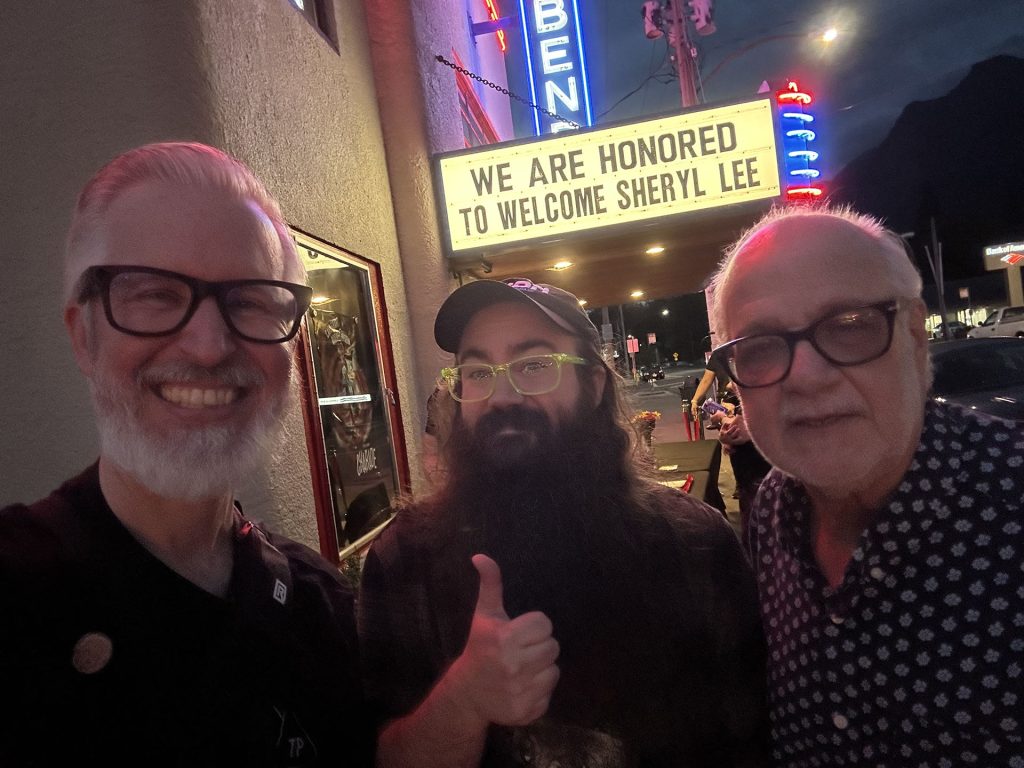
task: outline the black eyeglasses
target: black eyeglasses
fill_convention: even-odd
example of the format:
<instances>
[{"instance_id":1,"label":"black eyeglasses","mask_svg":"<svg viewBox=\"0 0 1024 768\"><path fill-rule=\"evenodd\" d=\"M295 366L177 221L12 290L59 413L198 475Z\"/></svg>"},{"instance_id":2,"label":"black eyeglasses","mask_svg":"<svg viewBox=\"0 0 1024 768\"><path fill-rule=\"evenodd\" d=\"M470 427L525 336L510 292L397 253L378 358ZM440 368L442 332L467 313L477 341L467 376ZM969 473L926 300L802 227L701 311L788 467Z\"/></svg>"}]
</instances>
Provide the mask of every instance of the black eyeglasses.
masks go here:
<instances>
[{"instance_id":1,"label":"black eyeglasses","mask_svg":"<svg viewBox=\"0 0 1024 768\"><path fill-rule=\"evenodd\" d=\"M711 363L727 369L737 385L743 388L757 388L771 386L784 380L790 371L797 342L805 339L828 363L844 367L864 364L879 358L890 349L893 337L895 318L904 300L897 299L835 312L818 320L802 330L749 335L729 342L714 351L711 357Z\"/></svg>"},{"instance_id":2,"label":"black eyeglasses","mask_svg":"<svg viewBox=\"0 0 1024 768\"><path fill-rule=\"evenodd\" d=\"M97 295L101 297L107 319L114 329L130 335L148 337L171 335L181 330L189 321L203 299L212 295L228 328L241 339L257 343L282 343L294 337L312 298L312 289L303 285L279 281L253 279L210 282L172 271L140 266L93 266L86 269L79 281L78 302L83 303Z\"/></svg>"}]
</instances>

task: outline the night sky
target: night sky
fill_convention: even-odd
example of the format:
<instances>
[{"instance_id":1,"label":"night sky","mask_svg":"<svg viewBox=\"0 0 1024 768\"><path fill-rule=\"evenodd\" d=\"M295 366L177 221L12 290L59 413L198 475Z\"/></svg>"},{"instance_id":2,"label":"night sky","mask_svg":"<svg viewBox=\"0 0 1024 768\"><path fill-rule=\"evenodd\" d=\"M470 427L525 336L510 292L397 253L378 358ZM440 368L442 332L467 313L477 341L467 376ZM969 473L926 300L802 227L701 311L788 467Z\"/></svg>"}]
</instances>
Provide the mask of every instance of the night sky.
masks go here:
<instances>
[{"instance_id":1,"label":"night sky","mask_svg":"<svg viewBox=\"0 0 1024 768\"><path fill-rule=\"evenodd\" d=\"M1003 53L1024 58L1024 0L859 0L843 3L815 0L713 0L716 33L702 38L691 33L702 75L705 103L735 101L755 96L763 80L779 87L789 77L814 94L820 168L824 185L851 160L880 143L908 103L942 97L964 78L973 64ZM595 125L623 122L680 109L680 90L669 58L670 46L665 36L651 41L645 37L640 0L577 0L582 21ZM622 306L625 331L645 339L648 332L657 332L663 360L675 349L683 360L699 360L707 345L707 320L702 293L666 301L638 302ZM836 27L839 37L827 46L819 36L828 27ZM528 112L514 108L517 126L526 127ZM647 363L654 350L643 346L639 361ZM619 332L618 308L611 319Z\"/></svg>"},{"instance_id":2,"label":"night sky","mask_svg":"<svg viewBox=\"0 0 1024 768\"><path fill-rule=\"evenodd\" d=\"M940 97L962 79L972 64L1001 53L1024 57L1024 0L859 0L842 4L817 0L722 0L713 4L717 33L695 39L702 73L706 76L722 65L705 86L706 102L737 100L755 95L761 82L794 78L818 97L817 111L823 179L831 178L846 162L882 140L904 106L913 101ZM589 37L586 41L595 116L605 113L598 122L622 121L679 108L679 86L674 78L647 79L650 73L671 71L666 38L650 41L644 36L640 0L579 0L582 20ZM839 30L839 38L828 46L813 36L831 25ZM613 104L646 81L645 86L613 108Z\"/></svg>"}]
</instances>

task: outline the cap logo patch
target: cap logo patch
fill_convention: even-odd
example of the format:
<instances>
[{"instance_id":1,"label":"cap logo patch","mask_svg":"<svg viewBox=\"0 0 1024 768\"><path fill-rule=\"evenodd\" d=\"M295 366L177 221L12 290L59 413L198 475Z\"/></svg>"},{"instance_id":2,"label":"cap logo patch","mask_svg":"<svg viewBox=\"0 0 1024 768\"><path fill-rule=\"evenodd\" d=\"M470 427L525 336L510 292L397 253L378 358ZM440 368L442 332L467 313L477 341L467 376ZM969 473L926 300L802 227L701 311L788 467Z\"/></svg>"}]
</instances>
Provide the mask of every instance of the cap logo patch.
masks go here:
<instances>
[{"instance_id":1,"label":"cap logo patch","mask_svg":"<svg viewBox=\"0 0 1024 768\"><path fill-rule=\"evenodd\" d=\"M534 283L530 280L526 279L513 279L511 280L505 280L506 284L521 291L541 292L549 295L550 291L547 286L539 285Z\"/></svg>"}]
</instances>

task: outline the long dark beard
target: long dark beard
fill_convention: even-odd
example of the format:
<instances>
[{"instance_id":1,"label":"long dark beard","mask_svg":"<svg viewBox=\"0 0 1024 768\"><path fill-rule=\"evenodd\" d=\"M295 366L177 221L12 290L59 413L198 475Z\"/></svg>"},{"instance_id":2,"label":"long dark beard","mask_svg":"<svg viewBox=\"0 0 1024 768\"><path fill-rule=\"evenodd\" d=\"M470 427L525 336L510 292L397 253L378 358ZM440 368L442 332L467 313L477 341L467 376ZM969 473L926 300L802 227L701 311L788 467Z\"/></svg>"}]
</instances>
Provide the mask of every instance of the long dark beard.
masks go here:
<instances>
[{"instance_id":1,"label":"long dark beard","mask_svg":"<svg viewBox=\"0 0 1024 768\"><path fill-rule=\"evenodd\" d=\"M417 508L424 544L434 549L431 568L432 593L442 597L435 606L442 645L451 657L462 651L479 584L469 557L478 552L491 556L501 567L505 608L511 618L532 610L549 616L560 647L558 664L562 677L547 715L558 722L605 724L616 734L643 733L650 727L650 695L664 685L666 668L684 631L679 610L666 610L666 605L693 605L682 564L686 556L662 510L665 489L638 475L626 436L605 408L580 404L557 429L537 411L518 408L480 420L472 431L456 417L446 456L449 470L447 486ZM533 435L521 438L534 446L530 451L495 438L505 426ZM661 722L656 727L665 739L675 726Z\"/></svg>"},{"instance_id":2,"label":"long dark beard","mask_svg":"<svg viewBox=\"0 0 1024 768\"><path fill-rule=\"evenodd\" d=\"M507 613L511 616L534 610L544 611L558 627L591 625L607 609L622 581L622 564L636 557L636 532L621 453L610 436L615 425L602 419L594 409L581 402L565 422L555 429L543 412L521 407L485 414L471 431L456 417L450 466L450 484L443 495L449 540L464 557L482 551L501 566ZM506 445L497 436L506 425L530 434L532 438L516 438ZM562 638L563 656L572 651ZM523 451L522 440L532 443L531 450Z\"/></svg>"}]
</instances>

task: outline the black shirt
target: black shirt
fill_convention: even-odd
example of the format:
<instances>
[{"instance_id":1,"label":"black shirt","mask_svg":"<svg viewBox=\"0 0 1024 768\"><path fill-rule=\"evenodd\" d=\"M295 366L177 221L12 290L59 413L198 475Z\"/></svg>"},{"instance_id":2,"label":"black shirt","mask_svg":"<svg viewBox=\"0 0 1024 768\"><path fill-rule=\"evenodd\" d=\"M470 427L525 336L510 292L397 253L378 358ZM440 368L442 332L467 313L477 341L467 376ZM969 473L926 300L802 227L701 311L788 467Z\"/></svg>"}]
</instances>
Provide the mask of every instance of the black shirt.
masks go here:
<instances>
[{"instance_id":1,"label":"black shirt","mask_svg":"<svg viewBox=\"0 0 1024 768\"><path fill-rule=\"evenodd\" d=\"M635 528L641 559L621 558L621 575L612 585L586 580L578 597L596 607L597 620L573 625L559 622L540 596L528 609L545 611L554 622L554 635L563 650L558 662L561 674L545 718L523 729L491 728L484 767L560 766L724 768L767 764L763 643L752 576L733 530L718 512L673 489L657 488L657 510L642 528ZM375 542L364 566L359 603L359 623L367 672L367 691L391 717L407 714L422 700L466 644L479 580L461 540L432 543L431 523L450 511L428 505L402 511ZM564 559L585 573L587 564L572 541L564 550ZM516 562L499 562L506 585L517 576ZM551 590L570 588L563 583L548 585Z\"/></svg>"},{"instance_id":2,"label":"black shirt","mask_svg":"<svg viewBox=\"0 0 1024 768\"><path fill-rule=\"evenodd\" d=\"M72 754L78 762L109 765L212 766L363 766L372 764L373 732L359 682L352 592L337 572L310 550L292 541L266 534L238 515L235 530L235 563L227 599L212 596L173 571L142 547L113 515L100 492L96 465L31 507L13 506L0 511L0 715L0 765L55 765Z\"/></svg>"}]
</instances>

